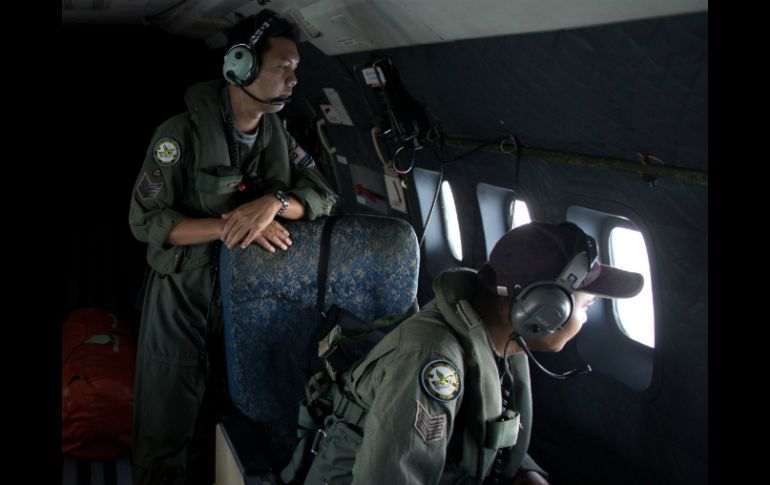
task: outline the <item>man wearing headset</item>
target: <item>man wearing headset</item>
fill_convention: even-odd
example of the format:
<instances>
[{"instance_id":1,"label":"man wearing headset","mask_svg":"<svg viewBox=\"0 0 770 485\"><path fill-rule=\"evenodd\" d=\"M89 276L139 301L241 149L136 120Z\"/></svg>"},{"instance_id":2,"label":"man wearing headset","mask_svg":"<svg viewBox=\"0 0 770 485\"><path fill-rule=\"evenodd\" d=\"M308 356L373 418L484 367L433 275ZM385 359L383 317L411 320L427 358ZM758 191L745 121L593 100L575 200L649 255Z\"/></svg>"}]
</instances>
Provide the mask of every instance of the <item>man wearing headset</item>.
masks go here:
<instances>
[{"instance_id":1,"label":"man wearing headset","mask_svg":"<svg viewBox=\"0 0 770 485\"><path fill-rule=\"evenodd\" d=\"M305 484L482 483L546 484L545 473L527 454L532 422L532 406L526 345L541 351L558 351L575 336L587 319L586 312L596 297L619 298L635 296L643 286L642 276L598 263L595 241L574 224L530 223L506 233L496 244L488 261L479 272L464 267L445 271L433 282L435 299L385 337L368 355L342 376L333 403L334 413L328 416L311 449L315 455L305 479ZM591 371L587 370L551 375L563 378Z\"/></svg>"},{"instance_id":2,"label":"man wearing headset","mask_svg":"<svg viewBox=\"0 0 770 485\"><path fill-rule=\"evenodd\" d=\"M184 95L189 110L168 120L156 130L132 193L129 221L134 237L148 243L147 258L150 268L142 314L136 370L133 455L135 484L213 483L214 410L227 402L221 308L216 288L219 242L236 251L255 243L270 252L290 249L291 239L279 219L312 219L329 214L337 197L311 159L289 135L276 114L289 100L298 81L294 72L299 62L296 31L291 24L267 9L235 26L223 67L224 80L192 85Z\"/></svg>"}]
</instances>

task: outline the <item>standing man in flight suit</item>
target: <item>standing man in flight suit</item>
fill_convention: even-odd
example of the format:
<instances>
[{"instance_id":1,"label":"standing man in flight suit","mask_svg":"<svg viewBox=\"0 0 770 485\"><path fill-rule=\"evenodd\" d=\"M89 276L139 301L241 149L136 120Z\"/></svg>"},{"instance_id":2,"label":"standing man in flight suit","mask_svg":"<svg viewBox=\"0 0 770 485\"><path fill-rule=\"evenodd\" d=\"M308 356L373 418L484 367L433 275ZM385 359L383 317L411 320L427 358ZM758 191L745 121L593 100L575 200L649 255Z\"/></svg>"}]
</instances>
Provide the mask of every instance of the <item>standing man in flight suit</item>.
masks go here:
<instances>
[{"instance_id":1,"label":"standing man in flight suit","mask_svg":"<svg viewBox=\"0 0 770 485\"><path fill-rule=\"evenodd\" d=\"M619 298L635 296L643 287L643 276L596 262L596 242L573 223L549 224L536 222L519 227L505 234L496 244L486 265L478 272L463 267L444 272L433 283L435 299L385 337L369 354L342 376L333 401L334 412L325 419L324 428L318 431L312 450L315 454L304 484L455 484L462 483L547 484L545 472L527 455L532 423L532 402L526 345L536 350L557 352L579 332L596 297ZM302 477L290 475L288 466L283 475L285 481L302 481ZM575 370L558 376L579 375Z\"/></svg>"},{"instance_id":2,"label":"standing man in flight suit","mask_svg":"<svg viewBox=\"0 0 770 485\"><path fill-rule=\"evenodd\" d=\"M215 289L219 242L236 251L255 243L270 252L289 249L292 241L279 219L312 219L329 214L337 197L311 159L291 137L276 114L289 100L298 81L294 72L300 62L294 25L265 9L255 17L244 20L231 31L231 47L225 55L222 80L192 85L184 96L189 111L169 119L156 129L132 194L129 221L134 237L148 243L147 258L150 269L143 305L136 370L133 459L135 484L213 484L214 411L227 402L221 305Z\"/></svg>"}]
</instances>

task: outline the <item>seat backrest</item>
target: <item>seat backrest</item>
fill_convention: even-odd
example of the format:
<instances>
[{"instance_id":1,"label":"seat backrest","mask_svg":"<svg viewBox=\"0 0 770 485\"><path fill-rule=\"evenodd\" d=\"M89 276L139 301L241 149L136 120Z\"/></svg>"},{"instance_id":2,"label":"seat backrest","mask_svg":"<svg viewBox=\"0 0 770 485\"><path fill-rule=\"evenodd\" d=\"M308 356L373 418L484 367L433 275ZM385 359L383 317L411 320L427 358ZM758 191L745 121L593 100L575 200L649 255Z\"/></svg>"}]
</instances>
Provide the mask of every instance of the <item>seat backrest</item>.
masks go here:
<instances>
[{"instance_id":1,"label":"seat backrest","mask_svg":"<svg viewBox=\"0 0 770 485\"><path fill-rule=\"evenodd\" d=\"M316 306L319 255L322 231L327 219L313 221L293 221L284 223L293 243L289 250L271 254L255 244L245 249L222 247L220 273L229 390L234 404L240 411L267 432L274 455L288 459L295 442L299 402L304 396L304 386L309 378L310 358L317 353L316 331L319 318ZM407 222L399 219L371 216L345 216L336 221L331 235L324 309L333 303L344 308L362 320L370 322L381 316L408 313L416 298L419 266L419 248L414 231Z\"/></svg>"}]
</instances>

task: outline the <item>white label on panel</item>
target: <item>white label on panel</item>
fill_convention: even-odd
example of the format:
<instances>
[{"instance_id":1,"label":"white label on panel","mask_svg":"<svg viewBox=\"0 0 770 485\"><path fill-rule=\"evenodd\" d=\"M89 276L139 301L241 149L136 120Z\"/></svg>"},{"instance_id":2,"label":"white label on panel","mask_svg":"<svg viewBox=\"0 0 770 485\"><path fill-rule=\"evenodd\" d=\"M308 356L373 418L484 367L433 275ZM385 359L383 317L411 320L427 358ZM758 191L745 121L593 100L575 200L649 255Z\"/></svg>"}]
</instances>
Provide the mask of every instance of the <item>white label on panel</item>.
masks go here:
<instances>
[{"instance_id":1,"label":"white label on panel","mask_svg":"<svg viewBox=\"0 0 770 485\"><path fill-rule=\"evenodd\" d=\"M377 71L375 72L374 68L370 67L362 70L363 75L366 83L370 85L379 86L386 84L385 76L381 68L377 67Z\"/></svg>"},{"instance_id":2,"label":"white label on panel","mask_svg":"<svg viewBox=\"0 0 770 485\"><path fill-rule=\"evenodd\" d=\"M335 109L330 105L321 104L319 106L323 113L326 119L330 123L337 124L341 124L342 122Z\"/></svg>"},{"instance_id":3,"label":"white label on panel","mask_svg":"<svg viewBox=\"0 0 770 485\"><path fill-rule=\"evenodd\" d=\"M339 121L331 121L329 122L353 126L353 123L338 93L332 88L322 88L329 100L332 109L335 113L337 118Z\"/></svg>"},{"instance_id":4,"label":"white label on panel","mask_svg":"<svg viewBox=\"0 0 770 485\"><path fill-rule=\"evenodd\" d=\"M387 175L384 175L385 183L390 205L394 209L398 210L404 213L407 213L406 204L403 192L399 178Z\"/></svg>"}]
</instances>

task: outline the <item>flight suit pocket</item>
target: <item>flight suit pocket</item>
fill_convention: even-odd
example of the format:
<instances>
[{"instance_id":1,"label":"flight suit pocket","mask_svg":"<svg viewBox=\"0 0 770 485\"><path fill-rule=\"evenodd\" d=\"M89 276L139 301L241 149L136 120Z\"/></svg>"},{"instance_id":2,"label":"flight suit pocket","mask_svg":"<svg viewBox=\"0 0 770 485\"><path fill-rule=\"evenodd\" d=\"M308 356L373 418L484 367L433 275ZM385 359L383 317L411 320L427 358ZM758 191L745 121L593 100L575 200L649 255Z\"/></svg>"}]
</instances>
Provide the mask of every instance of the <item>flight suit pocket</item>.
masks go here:
<instances>
[{"instance_id":1,"label":"flight suit pocket","mask_svg":"<svg viewBox=\"0 0 770 485\"><path fill-rule=\"evenodd\" d=\"M233 195L238 191L238 186L242 182L243 177L239 169L231 166L215 166L202 168L197 172L195 180L195 189L200 195L202 208L211 215L219 215L230 210L233 199Z\"/></svg>"},{"instance_id":2,"label":"flight suit pocket","mask_svg":"<svg viewBox=\"0 0 770 485\"><path fill-rule=\"evenodd\" d=\"M182 246L170 246L160 249L148 244L147 251L147 259L149 266L159 273L165 275L176 273L180 270L185 254L185 248Z\"/></svg>"},{"instance_id":3,"label":"flight suit pocket","mask_svg":"<svg viewBox=\"0 0 770 485\"><path fill-rule=\"evenodd\" d=\"M362 442L362 435L344 422L338 421L325 430L326 435L321 441L318 452L308 472L305 483L310 484L349 484L352 480L352 471L355 463L357 451Z\"/></svg>"},{"instance_id":4,"label":"flight suit pocket","mask_svg":"<svg viewBox=\"0 0 770 485\"><path fill-rule=\"evenodd\" d=\"M502 448L509 448L517 443L520 426L520 414L516 411L507 409L500 418L486 423L485 443L484 447L496 450Z\"/></svg>"},{"instance_id":5,"label":"flight suit pocket","mask_svg":"<svg viewBox=\"0 0 770 485\"><path fill-rule=\"evenodd\" d=\"M208 265L211 259L210 243L200 243L202 244L192 245L185 247L183 262L182 261L181 270L186 270L198 268Z\"/></svg>"}]
</instances>

